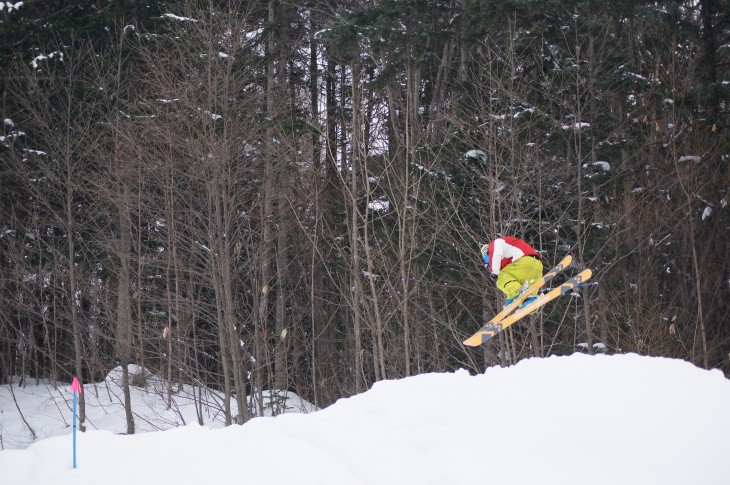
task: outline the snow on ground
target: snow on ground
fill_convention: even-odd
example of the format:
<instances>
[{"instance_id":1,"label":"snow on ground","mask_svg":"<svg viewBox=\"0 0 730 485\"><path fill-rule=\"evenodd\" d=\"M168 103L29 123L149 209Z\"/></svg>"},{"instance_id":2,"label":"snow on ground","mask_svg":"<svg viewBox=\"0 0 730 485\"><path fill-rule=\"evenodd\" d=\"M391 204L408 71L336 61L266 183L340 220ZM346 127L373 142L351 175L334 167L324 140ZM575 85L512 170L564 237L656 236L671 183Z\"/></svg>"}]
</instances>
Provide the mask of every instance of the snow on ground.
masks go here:
<instances>
[{"instance_id":1,"label":"snow on ground","mask_svg":"<svg viewBox=\"0 0 730 485\"><path fill-rule=\"evenodd\" d=\"M596 356L578 355L525 360L509 368L490 368L482 375L470 376L466 371L428 374L376 383L371 390L315 412L256 418L244 425L221 428L191 424L164 431L121 436L111 431L89 431L78 436L78 468L73 470L71 428L63 428L64 435L44 439L23 450L0 451L0 481L3 485L72 483L81 485L222 483L302 485L347 484L454 484L475 483L565 485L569 484L728 485L730 480L730 382L718 371L705 371L683 361L634 355ZM48 419L35 415L36 428L56 435L60 425L49 408L69 409L70 395L44 398ZM13 440L9 430L16 428L6 400L1 401L4 441ZM146 420L157 422L158 411Z\"/></svg>"},{"instance_id":2,"label":"snow on ground","mask_svg":"<svg viewBox=\"0 0 730 485\"><path fill-rule=\"evenodd\" d=\"M72 405L73 399L69 385L55 388L46 381L36 382L30 378L23 387L18 387L17 378L14 386L0 386L0 450L26 448L35 441L49 437L69 434L72 430ZM135 365L129 365L130 383L130 390L132 406L135 414L135 432L159 431L198 422L212 428L224 427L223 399L221 394L207 389L189 386L174 386L169 405L166 382ZM110 372L102 383L86 384L84 394L86 402L86 430L106 430L115 433L126 433L127 429L122 388L122 368L118 367ZM271 393L263 391L264 415L271 415L274 407L279 411L303 413L315 411L315 407L291 392ZM231 404L234 415L237 409L235 400Z\"/></svg>"}]
</instances>

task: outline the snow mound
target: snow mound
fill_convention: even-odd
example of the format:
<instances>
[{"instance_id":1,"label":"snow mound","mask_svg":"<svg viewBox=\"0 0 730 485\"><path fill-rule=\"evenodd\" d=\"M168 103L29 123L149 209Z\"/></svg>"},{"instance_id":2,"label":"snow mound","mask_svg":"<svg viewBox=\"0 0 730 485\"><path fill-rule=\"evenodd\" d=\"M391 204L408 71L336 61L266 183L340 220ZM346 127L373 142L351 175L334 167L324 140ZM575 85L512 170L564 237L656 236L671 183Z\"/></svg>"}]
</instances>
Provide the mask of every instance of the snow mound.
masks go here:
<instances>
[{"instance_id":1,"label":"snow mound","mask_svg":"<svg viewBox=\"0 0 730 485\"><path fill-rule=\"evenodd\" d=\"M162 432L123 436L97 430L79 436L79 468L71 469L71 436L48 438L22 451L0 451L3 485L74 483L80 485L146 483L169 485L185 483L308 484L453 484L474 483L566 485L572 484L727 485L730 481L730 457L726 443L730 434L730 382L718 371L706 371L679 360L631 355L577 355L525 360L510 368L489 368L483 375L471 376L465 371L420 375L404 379L378 382L368 392L340 401L326 409L309 414L291 414L253 419L244 425L218 429L191 425Z\"/></svg>"}]
</instances>

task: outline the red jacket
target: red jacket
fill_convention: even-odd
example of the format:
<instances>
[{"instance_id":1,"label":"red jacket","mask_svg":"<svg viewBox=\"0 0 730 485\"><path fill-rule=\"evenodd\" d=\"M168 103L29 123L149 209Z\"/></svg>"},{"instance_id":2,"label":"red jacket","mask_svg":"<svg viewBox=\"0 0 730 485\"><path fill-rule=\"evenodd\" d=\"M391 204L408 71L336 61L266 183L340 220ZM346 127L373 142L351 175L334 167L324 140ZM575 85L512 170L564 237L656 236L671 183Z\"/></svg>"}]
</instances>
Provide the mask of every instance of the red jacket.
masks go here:
<instances>
[{"instance_id":1,"label":"red jacket","mask_svg":"<svg viewBox=\"0 0 730 485\"><path fill-rule=\"evenodd\" d=\"M524 256L534 256L540 259L539 253L522 239L507 236L496 239L488 244L489 268L492 273L496 275L506 266Z\"/></svg>"}]
</instances>

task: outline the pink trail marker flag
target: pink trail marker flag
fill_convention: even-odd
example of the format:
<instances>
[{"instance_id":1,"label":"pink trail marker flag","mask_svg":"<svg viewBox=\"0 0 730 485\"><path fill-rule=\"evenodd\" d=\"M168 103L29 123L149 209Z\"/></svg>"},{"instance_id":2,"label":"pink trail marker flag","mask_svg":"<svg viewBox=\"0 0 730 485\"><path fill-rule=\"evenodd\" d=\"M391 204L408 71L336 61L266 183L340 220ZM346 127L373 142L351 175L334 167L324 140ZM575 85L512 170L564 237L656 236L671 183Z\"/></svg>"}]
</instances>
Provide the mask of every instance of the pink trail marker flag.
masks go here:
<instances>
[{"instance_id":1,"label":"pink trail marker flag","mask_svg":"<svg viewBox=\"0 0 730 485\"><path fill-rule=\"evenodd\" d=\"M71 385L71 389L73 393L73 469L77 468L76 457L76 441L77 419L77 402L78 394L82 393L82 388L77 378L74 377Z\"/></svg>"}]
</instances>

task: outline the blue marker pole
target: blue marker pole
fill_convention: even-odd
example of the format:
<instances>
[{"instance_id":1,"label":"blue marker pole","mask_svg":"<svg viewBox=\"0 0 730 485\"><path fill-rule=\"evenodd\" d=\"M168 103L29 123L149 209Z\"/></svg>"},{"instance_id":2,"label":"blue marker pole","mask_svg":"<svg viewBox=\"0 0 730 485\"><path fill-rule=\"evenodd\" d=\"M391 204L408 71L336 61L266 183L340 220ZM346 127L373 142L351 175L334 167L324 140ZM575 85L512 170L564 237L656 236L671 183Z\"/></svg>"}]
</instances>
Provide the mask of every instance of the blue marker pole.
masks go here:
<instances>
[{"instance_id":1,"label":"blue marker pole","mask_svg":"<svg viewBox=\"0 0 730 485\"><path fill-rule=\"evenodd\" d=\"M82 390L81 386L77 378L74 376L71 387L73 394L73 466L74 470L77 466L76 457L76 442L77 420L77 401L78 395Z\"/></svg>"},{"instance_id":2,"label":"blue marker pole","mask_svg":"<svg viewBox=\"0 0 730 485\"><path fill-rule=\"evenodd\" d=\"M74 392L73 397L73 466L74 470L77 466L76 459L76 441L77 419L77 394L78 393Z\"/></svg>"}]
</instances>

